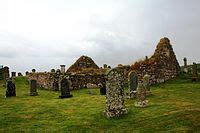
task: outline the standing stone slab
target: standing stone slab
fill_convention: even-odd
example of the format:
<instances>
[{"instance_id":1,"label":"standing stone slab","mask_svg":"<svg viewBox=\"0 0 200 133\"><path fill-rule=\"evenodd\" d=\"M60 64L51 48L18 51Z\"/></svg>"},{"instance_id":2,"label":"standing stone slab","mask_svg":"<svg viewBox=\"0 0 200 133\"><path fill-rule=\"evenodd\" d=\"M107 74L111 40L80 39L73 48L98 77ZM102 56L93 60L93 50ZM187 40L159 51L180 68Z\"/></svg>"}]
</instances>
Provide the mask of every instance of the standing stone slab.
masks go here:
<instances>
[{"instance_id":1,"label":"standing stone slab","mask_svg":"<svg viewBox=\"0 0 200 133\"><path fill-rule=\"evenodd\" d=\"M193 81L197 81L198 79L198 74L197 65L194 61L192 68L193 75L192 80Z\"/></svg>"},{"instance_id":2,"label":"standing stone slab","mask_svg":"<svg viewBox=\"0 0 200 133\"><path fill-rule=\"evenodd\" d=\"M61 89L61 96L58 97L60 98L69 98L73 96L70 94L69 83L69 81L68 80L64 78L65 79L62 79L60 83Z\"/></svg>"},{"instance_id":3,"label":"standing stone slab","mask_svg":"<svg viewBox=\"0 0 200 133\"><path fill-rule=\"evenodd\" d=\"M16 96L16 89L15 85L11 79L10 78L7 82L6 88L7 87L6 93L6 97L9 97Z\"/></svg>"},{"instance_id":4,"label":"standing stone slab","mask_svg":"<svg viewBox=\"0 0 200 133\"><path fill-rule=\"evenodd\" d=\"M130 71L132 72L129 72L128 77L128 87L129 85L128 89L129 87L128 91L127 96L132 99L133 98L136 96L136 92L138 83L138 79L137 75L134 71Z\"/></svg>"},{"instance_id":5,"label":"standing stone slab","mask_svg":"<svg viewBox=\"0 0 200 133\"><path fill-rule=\"evenodd\" d=\"M106 91L106 107L105 114L107 117L108 118L117 117L128 113L127 109L125 108L124 101L124 97L123 76L122 72L119 68L115 68L110 70L107 72Z\"/></svg>"},{"instance_id":6,"label":"standing stone slab","mask_svg":"<svg viewBox=\"0 0 200 133\"><path fill-rule=\"evenodd\" d=\"M16 77L16 72L11 72L11 78Z\"/></svg>"},{"instance_id":7,"label":"standing stone slab","mask_svg":"<svg viewBox=\"0 0 200 133\"><path fill-rule=\"evenodd\" d=\"M106 88L105 84L98 84L98 85L100 89L100 95L106 95Z\"/></svg>"},{"instance_id":8,"label":"standing stone slab","mask_svg":"<svg viewBox=\"0 0 200 133\"><path fill-rule=\"evenodd\" d=\"M146 107L148 102L146 99L146 90L143 84L142 83L138 83L137 94L137 100L135 104L136 107Z\"/></svg>"},{"instance_id":9,"label":"standing stone slab","mask_svg":"<svg viewBox=\"0 0 200 133\"><path fill-rule=\"evenodd\" d=\"M150 91L150 76L147 74L145 74L143 78L143 84L146 90L146 91Z\"/></svg>"},{"instance_id":10,"label":"standing stone slab","mask_svg":"<svg viewBox=\"0 0 200 133\"><path fill-rule=\"evenodd\" d=\"M185 58L183 59L184 63L183 73L184 71L184 73L188 73L187 60L187 58Z\"/></svg>"},{"instance_id":11,"label":"standing stone slab","mask_svg":"<svg viewBox=\"0 0 200 133\"><path fill-rule=\"evenodd\" d=\"M30 96L34 96L38 95L37 90L37 81L35 80L30 80Z\"/></svg>"}]
</instances>

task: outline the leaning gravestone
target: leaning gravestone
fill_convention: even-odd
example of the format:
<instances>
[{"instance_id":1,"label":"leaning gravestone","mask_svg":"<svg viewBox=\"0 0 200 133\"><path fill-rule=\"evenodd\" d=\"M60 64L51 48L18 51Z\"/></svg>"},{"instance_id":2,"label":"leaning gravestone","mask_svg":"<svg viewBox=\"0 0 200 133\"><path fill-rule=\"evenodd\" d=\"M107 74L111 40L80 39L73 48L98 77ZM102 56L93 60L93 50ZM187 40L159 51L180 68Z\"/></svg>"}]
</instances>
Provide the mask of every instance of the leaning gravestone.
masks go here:
<instances>
[{"instance_id":1,"label":"leaning gravestone","mask_svg":"<svg viewBox=\"0 0 200 133\"><path fill-rule=\"evenodd\" d=\"M73 96L70 94L69 84L69 81L66 79L62 79L60 83L61 89L61 96L58 97L63 98L69 98Z\"/></svg>"},{"instance_id":2,"label":"leaning gravestone","mask_svg":"<svg viewBox=\"0 0 200 133\"><path fill-rule=\"evenodd\" d=\"M138 83L137 94L137 100L135 104L136 107L146 107L148 102L146 99L146 90L143 84L142 83Z\"/></svg>"},{"instance_id":3,"label":"leaning gravestone","mask_svg":"<svg viewBox=\"0 0 200 133\"><path fill-rule=\"evenodd\" d=\"M123 78L121 70L119 68L115 68L110 70L107 72L106 91L106 107L105 114L107 117L108 118L117 117L128 113L127 109L125 108L124 101L124 97Z\"/></svg>"},{"instance_id":4,"label":"leaning gravestone","mask_svg":"<svg viewBox=\"0 0 200 133\"><path fill-rule=\"evenodd\" d=\"M16 96L16 89L15 85L11 79L10 78L7 82L7 88L6 93L6 97L9 97Z\"/></svg>"},{"instance_id":5,"label":"leaning gravestone","mask_svg":"<svg viewBox=\"0 0 200 133\"><path fill-rule=\"evenodd\" d=\"M35 80L30 80L30 96L34 96L38 95L37 90L37 81Z\"/></svg>"}]
</instances>

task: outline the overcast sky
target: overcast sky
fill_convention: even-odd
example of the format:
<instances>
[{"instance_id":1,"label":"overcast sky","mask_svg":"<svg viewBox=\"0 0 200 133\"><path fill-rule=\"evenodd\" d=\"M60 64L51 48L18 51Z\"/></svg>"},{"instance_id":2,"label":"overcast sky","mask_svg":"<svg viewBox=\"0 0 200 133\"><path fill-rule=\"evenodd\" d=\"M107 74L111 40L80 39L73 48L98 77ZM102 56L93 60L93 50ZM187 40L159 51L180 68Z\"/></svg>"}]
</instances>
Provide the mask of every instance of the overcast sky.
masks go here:
<instances>
[{"instance_id":1,"label":"overcast sky","mask_svg":"<svg viewBox=\"0 0 200 133\"><path fill-rule=\"evenodd\" d=\"M183 57L187 57L189 63L196 62L200 62L200 7L200 0L0 0L0 64L9 66L11 71L24 72L33 68L37 71L50 71L51 68L60 68L59 64L66 64L66 68L72 64L82 55L86 55L92 57L97 64L101 66L105 63L112 66L119 64L131 64L138 60L143 58L147 55L151 57L159 40L163 37L168 37L170 40L179 62L181 66Z\"/></svg>"}]
</instances>

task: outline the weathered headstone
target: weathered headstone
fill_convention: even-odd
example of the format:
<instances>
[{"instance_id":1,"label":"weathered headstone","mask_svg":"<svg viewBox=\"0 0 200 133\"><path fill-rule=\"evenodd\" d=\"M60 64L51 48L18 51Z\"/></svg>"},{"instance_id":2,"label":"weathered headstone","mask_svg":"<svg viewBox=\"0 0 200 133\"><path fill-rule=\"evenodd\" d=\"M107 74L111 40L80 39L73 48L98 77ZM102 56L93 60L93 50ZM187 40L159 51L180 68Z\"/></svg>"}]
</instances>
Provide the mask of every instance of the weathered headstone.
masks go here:
<instances>
[{"instance_id":1,"label":"weathered headstone","mask_svg":"<svg viewBox=\"0 0 200 133\"><path fill-rule=\"evenodd\" d=\"M51 73L55 73L56 72L55 69L51 69Z\"/></svg>"},{"instance_id":2,"label":"weathered headstone","mask_svg":"<svg viewBox=\"0 0 200 133\"><path fill-rule=\"evenodd\" d=\"M38 95L37 90L37 81L35 80L30 80L30 96L34 96Z\"/></svg>"},{"instance_id":3,"label":"weathered headstone","mask_svg":"<svg viewBox=\"0 0 200 133\"><path fill-rule=\"evenodd\" d=\"M6 93L6 97L9 97L16 96L16 88L14 83L10 78L7 82L6 88L7 87Z\"/></svg>"},{"instance_id":4,"label":"weathered headstone","mask_svg":"<svg viewBox=\"0 0 200 133\"><path fill-rule=\"evenodd\" d=\"M23 76L21 72L19 72L18 74L19 78L21 76Z\"/></svg>"},{"instance_id":5,"label":"weathered headstone","mask_svg":"<svg viewBox=\"0 0 200 133\"><path fill-rule=\"evenodd\" d=\"M193 74L192 81L197 81L198 79L198 74L197 65L194 61L192 69Z\"/></svg>"},{"instance_id":6,"label":"weathered headstone","mask_svg":"<svg viewBox=\"0 0 200 133\"><path fill-rule=\"evenodd\" d=\"M60 65L61 67L61 73L65 73L65 65Z\"/></svg>"},{"instance_id":7,"label":"weathered headstone","mask_svg":"<svg viewBox=\"0 0 200 133\"><path fill-rule=\"evenodd\" d=\"M27 70L25 73L26 77L29 73Z\"/></svg>"},{"instance_id":8,"label":"weathered headstone","mask_svg":"<svg viewBox=\"0 0 200 133\"><path fill-rule=\"evenodd\" d=\"M104 64L103 67L105 70L107 68L107 64Z\"/></svg>"},{"instance_id":9,"label":"weathered headstone","mask_svg":"<svg viewBox=\"0 0 200 133\"><path fill-rule=\"evenodd\" d=\"M143 84L146 90L146 91L150 91L150 76L147 74L145 74L143 78Z\"/></svg>"},{"instance_id":10,"label":"weathered headstone","mask_svg":"<svg viewBox=\"0 0 200 133\"><path fill-rule=\"evenodd\" d=\"M183 60L184 62L184 66L183 71L184 73L188 73L187 60L186 56Z\"/></svg>"},{"instance_id":11,"label":"weathered headstone","mask_svg":"<svg viewBox=\"0 0 200 133\"><path fill-rule=\"evenodd\" d=\"M32 72L35 73L37 71L34 69L32 69Z\"/></svg>"},{"instance_id":12,"label":"weathered headstone","mask_svg":"<svg viewBox=\"0 0 200 133\"><path fill-rule=\"evenodd\" d=\"M138 83L137 94L137 100L135 104L136 107L146 107L148 102L146 99L146 90L143 84L142 83Z\"/></svg>"},{"instance_id":13,"label":"weathered headstone","mask_svg":"<svg viewBox=\"0 0 200 133\"><path fill-rule=\"evenodd\" d=\"M130 71L128 75L128 83L129 87L128 91L127 95L128 93L129 98L134 98L135 97L137 88L138 82L137 74L133 71Z\"/></svg>"},{"instance_id":14,"label":"weathered headstone","mask_svg":"<svg viewBox=\"0 0 200 133\"><path fill-rule=\"evenodd\" d=\"M61 89L61 96L58 97L62 98L69 98L73 96L70 94L69 83L69 81L68 80L64 78L65 79L62 79L60 83Z\"/></svg>"},{"instance_id":15,"label":"weathered headstone","mask_svg":"<svg viewBox=\"0 0 200 133\"><path fill-rule=\"evenodd\" d=\"M137 89L138 80L137 75L135 72L131 71L131 73L130 71L128 76L129 84L129 91L131 92L132 91L136 91Z\"/></svg>"},{"instance_id":16,"label":"weathered headstone","mask_svg":"<svg viewBox=\"0 0 200 133\"><path fill-rule=\"evenodd\" d=\"M99 86L100 90L100 95L106 95L106 86L102 84L97 85Z\"/></svg>"},{"instance_id":17,"label":"weathered headstone","mask_svg":"<svg viewBox=\"0 0 200 133\"><path fill-rule=\"evenodd\" d=\"M117 117L128 113L128 112L124 104L124 86L123 79L124 81L123 75L120 69L119 68L115 68L110 70L107 72L106 91L106 107L105 114L107 117L108 118Z\"/></svg>"},{"instance_id":18,"label":"weathered headstone","mask_svg":"<svg viewBox=\"0 0 200 133\"><path fill-rule=\"evenodd\" d=\"M11 78L16 77L16 72L11 72Z\"/></svg>"}]
</instances>

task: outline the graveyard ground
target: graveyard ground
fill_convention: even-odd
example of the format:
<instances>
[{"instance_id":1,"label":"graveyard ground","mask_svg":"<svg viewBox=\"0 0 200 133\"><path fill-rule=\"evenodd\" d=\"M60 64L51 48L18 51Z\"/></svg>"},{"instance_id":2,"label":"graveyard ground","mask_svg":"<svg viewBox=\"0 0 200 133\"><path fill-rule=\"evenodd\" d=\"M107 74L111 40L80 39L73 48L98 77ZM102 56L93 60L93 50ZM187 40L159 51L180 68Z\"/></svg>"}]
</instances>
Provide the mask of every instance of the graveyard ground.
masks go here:
<instances>
[{"instance_id":1,"label":"graveyard ground","mask_svg":"<svg viewBox=\"0 0 200 133\"><path fill-rule=\"evenodd\" d=\"M146 131L161 130L165 131L166 130L172 131L177 130L187 130L200 131L200 82L193 83L184 76L180 76L179 78L151 87L153 95L148 98L149 102L149 106L145 108L136 108L134 105L135 100L126 99L126 107L128 108L129 114L123 117L111 119L107 119L101 115L105 107L105 96L101 96L98 89L91 89L94 93L93 95L89 95L87 89L72 91L73 98L65 99L57 99L60 93L41 89L38 90L39 96L32 97L28 95L29 91L28 83L25 77L20 77L16 79L17 97L9 98L5 98L5 88L2 87L3 83L4 82L0 81L0 132L5 131L41 131L39 130L48 131L89 131L118 131L116 132L124 131L141 130Z\"/></svg>"}]
</instances>

